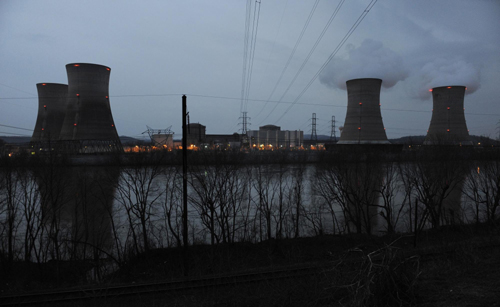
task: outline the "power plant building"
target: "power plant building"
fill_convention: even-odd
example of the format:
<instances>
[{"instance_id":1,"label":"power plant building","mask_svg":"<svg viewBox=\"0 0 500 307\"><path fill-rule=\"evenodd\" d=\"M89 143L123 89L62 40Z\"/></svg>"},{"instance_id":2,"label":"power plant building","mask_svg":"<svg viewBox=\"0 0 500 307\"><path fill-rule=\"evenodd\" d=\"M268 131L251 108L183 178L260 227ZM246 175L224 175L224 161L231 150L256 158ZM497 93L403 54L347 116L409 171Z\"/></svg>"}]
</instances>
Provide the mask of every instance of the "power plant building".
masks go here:
<instances>
[{"instance_id":1,"label":"power plant building","mask_svg":"<svg viewBox=\"0 0 500 307\"><path fill-rule=\"evenodd\" d=\"M466 123L464 111L464 98L466 86L445 86L432 88L433 106L433 110L430 125L423 145L472 145Z\"/></svg>"},{"instance_id":2,"label":"power plant building","mask_svg":"<svg viewBox=\"0 0 500 307\"><path fill-rule=\"evenodd\" d=\"M42 150L46 150L53 147L59 139L61 128L64 120L67 101L68 85L55 83L37 83L38 101L38 113L36 123L30 143L33 148Z\"/></svg>"},{"instance_id":3,"label":"power plant building","mask_svg":"<svg viewBox=\"0 0 500 307\"><path fill-rule=\"evenodd\" d=\"M281 127L273 125L267 125L259 127L259 130L251 130L247 131L247 136L249 140L251 148L270 149L283 149L298 148L303 146L304 137L303 136L303 131L297 130L293 131L285 130L281 131Z\"/></svg>"},{"instance_id":4,"label":"power plant building","mask_svg":"<svg viewBox=\"0 0 500 307\"><path fill-rule=\"evenodd\" d=\"M68 79L68 88L66 112L65 118L61 129L60 138L65 147L69 152L78 153L93 153L123 151L122 146L115 127L111 111L109 99L109 88L110 68L102 65L83 63L66 64Z\"/></svg>"},{"instance_id":5,"label":"power plant building","mask_svg":"<svg viewBox=\"0 0 500 307\"><path fill-rule=\"evenodd\" d=\"M344 125L338 144L390 144L387 138L381 115L380 92L382 80L373 78L352 79L346 82L348 98L346 117Z\"/></svg>"}]
</instances>

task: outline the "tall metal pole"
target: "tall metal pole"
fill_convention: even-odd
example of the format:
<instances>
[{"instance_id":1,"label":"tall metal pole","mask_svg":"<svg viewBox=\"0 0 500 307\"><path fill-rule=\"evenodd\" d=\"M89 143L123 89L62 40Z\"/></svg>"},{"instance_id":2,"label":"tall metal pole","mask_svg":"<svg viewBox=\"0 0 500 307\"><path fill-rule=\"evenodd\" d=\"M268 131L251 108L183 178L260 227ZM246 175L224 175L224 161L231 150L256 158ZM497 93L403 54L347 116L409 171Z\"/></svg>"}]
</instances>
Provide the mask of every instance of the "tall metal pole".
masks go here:
<instances>
[{"instance_id":1,"label":"tall metal pole","mask_svg":"<svg viewBox=\"0 0 500 307\"><path fill-rule=\"evenodd\" d=\"M183 253L184 275L188 277L188 266L189 262L188 245L188 221L187 198L187 123L186 125L187 110L186 95L182 95L182 145L183 167L183 214L182 218L183 222Z\"/></svg>"}]
</instances>

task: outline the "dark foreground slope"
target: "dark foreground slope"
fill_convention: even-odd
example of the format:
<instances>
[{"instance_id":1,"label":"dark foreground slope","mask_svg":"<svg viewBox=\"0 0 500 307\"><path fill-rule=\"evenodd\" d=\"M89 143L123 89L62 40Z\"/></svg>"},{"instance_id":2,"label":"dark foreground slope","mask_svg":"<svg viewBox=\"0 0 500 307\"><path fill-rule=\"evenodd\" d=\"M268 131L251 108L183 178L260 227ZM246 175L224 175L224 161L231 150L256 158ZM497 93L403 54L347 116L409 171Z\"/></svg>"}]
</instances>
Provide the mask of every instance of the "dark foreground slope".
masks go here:
<instances>
[{"instance_id":1,"label":"dark foreground slope","mask_svg":"<svg viewBox=\"0 0 500 307\"><path fill-rule=\"evenodd\" d=\"M194 246L190 248L189 268L190 278L183 278L182 250L176 249L151 250L131 259L120 269L106 277L104 282L91 286L82 284L78 276L68 277L63 289L43 289L43 284L37 284L38 291L25 292L23 282L37 283L36 277L21 271L9 280L2 280L3 293L0 304L27 302L31 305L37 305L37 298L30 301L22 298L29 293L47 293L44 298L38 298L38 302L46 301L40 305L83 306L269 306L500 306L500 225L472 225L447 227L436 231L427 231L420 235L416 243L413 236L372 237L363 235L325 236L309 238L274 240L255 244L243 243L213 246ZM6 283L10 283L9 293L5 293ZM51 284L45 275L46 286Z\"/></svg>"}]
</instances>

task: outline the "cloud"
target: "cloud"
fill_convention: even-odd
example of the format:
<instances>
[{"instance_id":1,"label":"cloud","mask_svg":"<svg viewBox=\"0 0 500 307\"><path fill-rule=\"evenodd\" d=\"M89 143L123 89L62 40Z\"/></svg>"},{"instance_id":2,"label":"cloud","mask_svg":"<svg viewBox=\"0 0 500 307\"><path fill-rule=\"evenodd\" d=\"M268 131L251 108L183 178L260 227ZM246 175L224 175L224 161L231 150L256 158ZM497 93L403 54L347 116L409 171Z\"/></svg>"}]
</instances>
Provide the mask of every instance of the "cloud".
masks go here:
<instances>
[{"instance_id":1,"label":"cloud","mask_svg":"<svg viewBox=\"0 0 500 307\"><path fill-rule=\"evenodd\" d=\"M346 89L345 81L358 78L378 78L383 80L382 86L386 88L391 88L398 82L406 79L409 73L404 64L402 57L392 50L383 46L382 42L377 41L370 39L365 39L357 49L351 44L347 45L348 55L348 59L333 59L320 75L320 82L331 88L335 88Z\"/></svg>"},{"instance_id":2,"label":"cloud","mask_svg":"<svg viewBox=\"0 0 500 307\"><path fill-rule=\"evenodd\" d=\"M423 100L427 100L431 95L428 90L435 87L457 85L466 86L467 88L466 94L471 94L480 88L480 69L473 64L460 57L446 58L441 57L425 63L417 73L417 88L414 92L415 96Z\"/></svg>"}]
</instances>

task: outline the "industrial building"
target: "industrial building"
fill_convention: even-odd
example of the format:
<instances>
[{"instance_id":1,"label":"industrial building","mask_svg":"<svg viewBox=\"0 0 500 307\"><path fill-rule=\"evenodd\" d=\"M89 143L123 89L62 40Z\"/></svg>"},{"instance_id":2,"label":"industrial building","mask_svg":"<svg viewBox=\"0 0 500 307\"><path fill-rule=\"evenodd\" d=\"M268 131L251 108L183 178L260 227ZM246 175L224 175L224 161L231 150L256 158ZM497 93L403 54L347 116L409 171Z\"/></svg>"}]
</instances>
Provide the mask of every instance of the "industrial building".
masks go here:
<instances>
[{"instance_id":1,"label":"industrial building","mask_svg":"<svg viewBox=\"0 0 500 307\"><path fill-rule=\"evenodd\" d=\"M187 139L187 146L196 147L200 147L201 144L206 143L206 126L202 125L198 123L191 123L187 125L187 132L188 130Z\"/></svg>"},{"instance_id":2,"label":"industrial building","mask_svg":"<svg viewBox=\"0 0 500 307\"><path fill-rule=\"evenodd\" d=\"M66 111L60 134L60 139L63 150L72 153L97 153L123 151L122 146L115 127L111 111L109 96L109 81L111 69L107 66L85 63L72 63L66 65L68 80L68 89Z\"/></svg>"},{"instance_id":3,"label":"industrial building","mask_svg":"<svg viewBox=\"0 0 500 307\"><path fill-rule=\"evenodd\" d=\"M348 99L346 117L338 144L390 144L387 138L381 115L380 92L382 80L373 78L364 78L360 79L354 79L346 81Z\"/></svg>"},{"instance_id":4,"label":"industrial building","mask_svg":"<svg viewBox=\"0 0 500 307\"><path fill-rule=\"evenodd\" d=\"M65 116L65 112L67 100L68 85L55 83L37 83L38 100L38 114L34 130L30 142L31 148L35 150L50 150L54 148L59 138L61 129Z\"/></svg>"},{"instance_id":5,"label":"industrial building","mask_svg":"<svg viewBox=\"0 0 500 307\"><path fill-rule=\"evenodd\" d=\"M466 123L464 111L464 98L466 86L444 86L431 89L433 100L433 110L430 125L423 145L472 145Z\"/></svg>"},{"instance_id":6,"label":"industrial building","mask_svg":"<svg viewBox=\"0 0 500 307\"><path fill-rule=\"evenodd\" d=\"M297 149L302 147L304 140L303 135L303 131L297 130L293 131L287 130L281 130L281 127L273 125L267 125L259 127L259 130L251 130L247 131L247 135L251 148L265 149L269 150L274 149Z\"/></svg>"}]
</instances>

